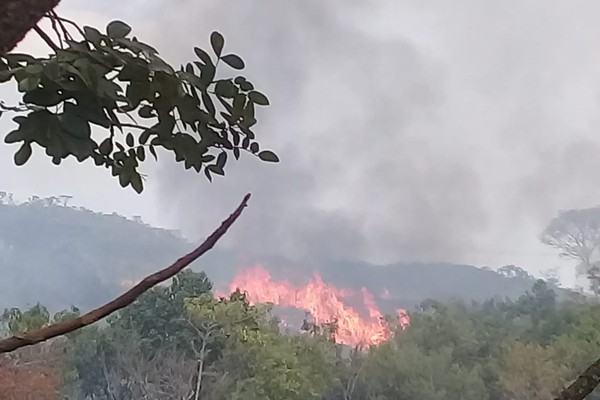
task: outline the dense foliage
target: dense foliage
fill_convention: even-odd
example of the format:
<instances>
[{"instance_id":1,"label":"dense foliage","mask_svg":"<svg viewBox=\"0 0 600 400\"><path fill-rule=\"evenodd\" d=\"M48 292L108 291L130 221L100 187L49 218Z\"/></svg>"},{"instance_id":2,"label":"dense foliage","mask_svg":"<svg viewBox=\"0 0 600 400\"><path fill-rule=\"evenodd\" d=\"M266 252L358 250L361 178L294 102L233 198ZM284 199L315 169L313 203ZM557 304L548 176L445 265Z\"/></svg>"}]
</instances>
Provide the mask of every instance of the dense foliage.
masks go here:
<instances>
[{"instance_id":1,"label":"dense foliage","mask_svg":"<svg viewBox=\"0 0 600 400\"><path fill-rule=\"evenodd\" d=\"M254 108L269 105L268 98L243 76L218 76L217 67L224 64L235 70L242 70L246 65L238 55L224 52L224 38L219 32L213 32L210 38L212 55L200 48L193 48L197 59L177 69L162 59L156 49L131 35L132 27L120 21L111 21L103 32L88 26L81 28L69 21L76 29L68 30L64 19L51 15L59 41L55 43L47 34L37 30L53 52L47 57L37 57L27 54L10 53L0 55L0 82L15 81L23 99L17 106L0 102L0 110L19 114L12 119L19 126L4 137L6 143L21 143L13 158L17 165L24 165L32 154L34 144L41 147L56 165L70 155L80 162L90 159L97 165L109 169L123 187L131 186L138 193L143 190L143 180L138 168L150 153L156 160L159 149L172 153L176 161L205 174L210 181L213 174L222 175L229 155L239 158L242 150L259 157L262 161L277 162L279 158L271 151L261 150L253 129L257 122Z\"/></svg>"},{"instance_id":2,"label":"dense foliage","mask_svg":"<svg viewBox=\"0 0 600 400\"><path fill-rule=\"evenodd\" d=\"M491 300L469 304L426 301L411 315L412 323L406 331L397 330L393 340L365 351L345 348L314 332L287 332L279 327L269 306L249 305L242 293L233 293L228 298L216 299L211 292L212 285L204 273L187 271L177 276L170 285L155 288L132 305L102 323L40 347L24 349L4 360L0 372L0 386L11 387L10 381L45 368L55 387L48 387L49 399L125 399L190 399L198 395L203 399L299 399L456 400L549 399L600 353L600 305L593 303L558 302L555 293L542 281L536 282L529 292L514 301ZM3 318L5 332L15 333L76 315L79 310L71 309L53 316L40 304L28 310L6 309ZM30 359L38 360L33 371Z\"/></svg>"}]
</instances>

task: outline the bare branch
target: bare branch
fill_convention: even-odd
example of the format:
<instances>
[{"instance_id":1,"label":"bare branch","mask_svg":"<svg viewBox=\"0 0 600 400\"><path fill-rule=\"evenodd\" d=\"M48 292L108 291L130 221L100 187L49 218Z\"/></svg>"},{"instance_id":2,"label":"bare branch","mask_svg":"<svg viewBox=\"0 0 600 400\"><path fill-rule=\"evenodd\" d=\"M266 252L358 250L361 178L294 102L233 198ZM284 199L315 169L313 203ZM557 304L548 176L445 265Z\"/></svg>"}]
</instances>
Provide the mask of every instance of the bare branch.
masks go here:
<instances>
[{"instance_id":1,"label":"bare branch","mask_svg":"<svg viewBox=\"0 0 600 400\"><path fill-rule=\"evenodd\" d=\"M39 26L36 26L32 29L47 43L50 48L56 52L60 49L58 45L55 44L52 40Z\"/></svg>"},{"instance_id":2,"label":"bare branch","mask_svg":"<svg viewBox=\"0 0 600 400\"><path fill-rule=\"evenodd\" d=\"M69 333L89 325L133 303L137 298L148 290L174 276L205 253L211 249L240 216L250 197L248 193L234 212L198 247L188 254L180 258L170 266L148 276L132 288L114 300L73 320L56 323L43 328L0 340L0 354L14 351L19 348L42 342L55 337Z\"/></svg>"},{"instance_id":3,"label":"bare branch","mask_svg":"<svg viewBox=\"0 0 600 400\"><path fill-rule=\"evenodd\" d=\"M581 375L579 375L575 381L561 392L554 400L583 400L589 394L593 392L596 387L600 384L600 359L597 359L594 363L589 366Z\"/></svg>"},{"instance_id":4,"label":"bare branch","mask_svg":"<svg viewBox=\"0 0 600 400\"><path fill-rule=\"evenodd\" d=\"M82 37L85 37L85 34L83 30L78 24L73 21L57 15L55 11L51 11L47 17L52 19L56 19L61 24L66 36L68 32L62 23L67 23L71 25L77 29L77 30ZM72 37L69 33L69 38L72 39Z\"/></svg>"}]
</instances>

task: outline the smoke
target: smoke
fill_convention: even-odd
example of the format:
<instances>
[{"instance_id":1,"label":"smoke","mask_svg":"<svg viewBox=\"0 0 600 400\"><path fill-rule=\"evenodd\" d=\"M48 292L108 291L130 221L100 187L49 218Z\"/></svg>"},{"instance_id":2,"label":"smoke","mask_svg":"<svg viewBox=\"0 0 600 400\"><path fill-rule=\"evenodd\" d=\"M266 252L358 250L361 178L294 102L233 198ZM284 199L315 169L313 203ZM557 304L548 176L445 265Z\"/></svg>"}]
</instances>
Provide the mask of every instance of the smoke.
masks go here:
<instances>
[{"instance_id":1,"label":"smoke","mask_svg":"<svg viewBox=\"0 0 600 400\"><path fill-rule=\"evenodd\" d=\"M264 147L274 149L283 161L274 167L249 158L229 165L227 176L210 185L195 173L183 173L180 165L162 164L149 185L158 185L161 207L190 237L199 238L227 214L248 190L254 194L250 207L223 243L241 253L276 253L293 257L359 259L381 262L401 260L468 262L497 265L515 263L539 269L552 266L557 256L538 242L537 235L560 208L583 207L597 204L600 196L598 110L600 26L596 22L600 3L559 1L481 2L475 0L418 2L391 0L374 2L341 0L192 2L192 1L153 2L153 20L142 27L144 39L154 43L168 59L179 63L192 57L191 46L206 46L210 31L219 30L226 36L226 48L242 55L248 64L247 76L269 96L273 105L259 115L259 137Z\"/></svg>"},{"instance_id":2,"label":"smoke","mask_svg":"<svg viewBox=\"0 0 600 400\"><path fill-rule=\"evenodd\" d=\"M168 25L173 27L172 38L184 32L197 32L196 37L207 37L213 26L225 34L229 49L241 53L249 65L248 76L269 95L273 105L260 116L260 133L263 145L277 150L282 161L278 166L264 165L251 158L230 166L227 177L209 185L194 174L182 174L178 165L163 169L160 182L165 203L177 208L185 230L200 236L216 215L225 215L245 190L254 194L251 206L226 240L240 252L266 252L314 258L440 259L460 254L471 241L469 231L476 233L475 225L485 226L486 219L480 201L480 182L465 160L447 158L442 151L448 139L436 140L437 132L425 128L436 118L444 97L443 71L435 56L418 48L410 39L392 37L381 39L361 31L350 19L364 11L362 3L322 2L272 2L252 3L235 2L235 7L197 6L190 2L180 5L210 24L198 29L193 20L179 15L170 17ZM454 234L457 228L466 234Z\"/></svg>"}]
</instances>

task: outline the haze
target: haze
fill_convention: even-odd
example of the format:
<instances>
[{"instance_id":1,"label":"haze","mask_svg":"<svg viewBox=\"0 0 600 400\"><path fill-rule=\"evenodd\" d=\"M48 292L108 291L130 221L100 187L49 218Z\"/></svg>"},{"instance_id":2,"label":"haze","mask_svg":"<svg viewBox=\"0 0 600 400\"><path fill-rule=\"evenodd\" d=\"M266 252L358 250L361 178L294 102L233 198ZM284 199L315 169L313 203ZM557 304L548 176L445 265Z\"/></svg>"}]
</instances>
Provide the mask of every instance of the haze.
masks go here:
<instances>
[{"instance_id":1,"label":"haze","mask_svg":"<svg viewBox=\"0 0 600 400\"><path fill-rule=\"evenodd\" d=\"M91 163L75 168L73 161L56 168L39 152L31 163L20 169L12 165L13 146L0 145L0 190L12 192L22 198L31 195L71 194L77 203L96 210L142 216L148 223L182 230L192 240L206 235L249 191L253 193L252 205L222 245L243 253L273 253L306 260L353 259L384 263L396 261L443 261L496 267L514 263L537 275L561 263L556 252L538 242L538 234L559 209L594 206L600 203L600 133L598 105L600 82L600 26L597 21L600 3L577 1L399 1L230 1L225 8L219 1L176 1L82 2L63 0L58 12L83 24L101 27L114 18L133 24L134 34L155 45L164 57L176 64L193 58L192 46L206 46L210 31L218 30L225 35L227 49L242 55L248 66L247 76L270 97L272 105L259 115L262 145L277 151L282 161L278 166L265 165L249 157L229 167L226 177L209 184L202 176L185 172L165 155L158 164L146 163L147 190L141 197L119 187L117 181ZM33 51L46 51L36 38L30 36L19 48ZM12 122L7 117L0 119L1 131L10 131ZM4 87L0 96L8 101L17 97ZM561 276L572 283L571 269L565 269Z\"/></svg>"}]
</instances>

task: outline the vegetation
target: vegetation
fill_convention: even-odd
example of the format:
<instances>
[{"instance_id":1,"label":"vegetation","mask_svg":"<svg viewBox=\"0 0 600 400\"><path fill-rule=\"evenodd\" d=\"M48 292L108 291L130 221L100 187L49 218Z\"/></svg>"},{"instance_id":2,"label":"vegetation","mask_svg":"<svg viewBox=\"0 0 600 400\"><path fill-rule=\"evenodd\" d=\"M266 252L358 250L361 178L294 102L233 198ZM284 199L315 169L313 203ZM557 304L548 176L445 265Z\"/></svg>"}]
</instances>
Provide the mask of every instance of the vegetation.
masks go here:
<instances>
[{"instance_id":1,"label":"vegetation","mask_svg":"<svg viewBox=\"0 0 600 400\"><path fill-rule=\"evenodd\" d=\"M541 237L542 242L559 250L561 256L575 261L577 273L587 277L592 292L596 295L600 295L600 206L587 209L576 209L563 211L547 225Z\"/></svg>"},{"instance_id":2,"label":"vegetation","mask_svg":"<svg viewBox=\"0 0 600 400\"><path fill-rule=\"evenodd\" d=\"M19 350L0 361L0 388L3 398L86 399L352 399L538 399L558 395L558 399L582 399L600 383L600 360L596 361L561 394L560 390L594 359L590 356L599 350L597 304L558 303L556 293L542 280L518 300L489 301L472 304L425 302L413 316L409 330L397 329L394 339L365 352L342 348L325 335L313 326L306 334L282 333L267 307L250 305L239 291L224 299L215 299L206 275L181 270L214 246L240 215L249 198L248 194L230 217L200 246L168 267L145 278L124 295L82 316L75 307L52 316L41 303L27 310L6 309L2 317L4 332L11 337L0 340L0 354ZM256 106L268 106L268 98L243 76L217 77L217 66L224 64L237 71L246 67L239 55L224 52L225 39L218 31L210 35L211 53L195 47L196 60L176 69L160 57L156 49L131 35L132 27L121 21L111 21L103 31L62 18L53 11L60 0L6 0L0 6L0 83L14 81L23 99L17 104L0 103L2 113L15 113L16 128L3 138L6 143L20 145L14 156L15 165L25 165L38 145L56 166L69 156L108 169L121 185L142 193L144 177L138 169L150 153L157 161L159 152L173 153L175 160L212 180L213 175L223 175L230 154L238 160L243 150L266 162L279 162L276 153L261 149L253 129L256 124ZM561 250L563 255L575 259L590 279L592 292L599 295L598 238L597 209L566 212L553 221L543 235L544 242ZM35 31L51 50L47 58L10 52L29 30ZM47 32L37 24L42 17L50 20L52 29ZM1 242L0 255L10 257L12 248ZM155 286L178 274L169 287ZM104 325L88 326L109 315ZM41 346L23 348L52 338Z\"/></svg>"},{"instance_id":3,"label":"vegetation","mask_svg":"<svg viewBox=\"0 0 600 400\"><path fill-rule=\"evenodd\" d=\"M11 306L23 307L40 301L53 311L75 304L82 309L90 309L115 296L148 272L168 263L194 247L176 232L151 227L138 218L129 218L116 214L104 214L73 205L77 200L64 195L46 198L33 196L24 202L14 202L10 193L0 192L0 216L5 228L0 233L0 269L4 274L0 284L0 308ZM426 298L441 300L460 299L468 302L496 296L515 299L530 289L535 279L520 268L508 266L496 271L468 266L444 264L396 264L384 267L367 263L329 262L314 260L320 264L319 271L325 280L336 286L357 289L364 287L376 295L380 307L391 314L397 307L414 308ZM234 277L238 263L235 250L216 249L193 265L207 273L218 287L225 287ZM258 260L277 278L296 280L299 285L315 272L300 262L282 271L291 261L262 255ZM566 290L556 290L560 297L568 295ZM382 297L387 289L390 298Z\"/></svg>"},{"instance_id":4,"label":"vegetation","mask_svg":"<svg viewBox=\"0 0 600 400\"><path fill-rule=\"evenodd\" d=\"M550 399L595 357L600 348L600 305L593 303L558 302L555 292L542 281L537 281L528 293L513 301L490 300L472 303L424 301L418 311L411 312L411 326L406 330L397 329L392 340L364 351L342 347L313 329L306 332L288 332L279 328L270 306L249 304L239 291L219 300L211 293L212 285L204 273L183 271L167 286L156 287L142 296L133 304L100 324L52 341L43 346L18 350L0 367L0 386L8 387L15 380L45 371L48 382L43 384L48 399L189 399L386 399L453 400ZM42 305L25 310L7 309L3 315L4 331L12 334L40 327L57 319L73 318L79 310L69 309L52 317ZM587 399L600 399L600 394L593 394Z\"/></svg>"},{"instance_id":5,"label":"vegetation","mask_svg":"<svg viewBox=\"0 0 600 400\"><path fill-rule=\"evenodd\" d=\"M217 67L221 62L235 70L243 70L246 64L237 54L223 52L226 39L217 31L209 36L212 54L195 46L196 60L176 69L163 60L156 49L130 35L133 28L121 21L111 21L102 32L91 26L80 27L76 22L62 18L53 10L59 0L38 2L9 0L0 6L0 83L14 80L23 96L18 105L8 105L0 100L0 112L18 113L12 120L19 126L4 137L6 143L21 143L13 158L16 165L22 166L31 158L34 144L42 148L56 166L68 157L74 157L79 163L90 159L97 165L109 169L123 187L131 186L138 194L144 190L143 178L137 167L146 160L147 151L157 160L158 149L173 153L177 162L204 174L211 181L213 174L222 175L230 153L238 160L242 151L247 151L266 162L279 162L277 155L269 150L261 150L253 129L256 124L255 107L269 105L268 98L243 76L217 79ZM238 207L201 245L168 267L148 276L123 295L80 317L0 340L0 353L4 353L82 328L132 303L141 293L171 277L212 248L241 214L250 197L248 193ZM34 30L52 51L46 58L10 52L29 30ZM43 16L51 21L51 32L46 31L37 24Z\"/></svg>"},{"instance_id":6,"label":"vegetation","mask_svg":"<svg viewBox=\"0 0 600 400\"><path fill-rule=\"evenodd\" d=\"M19 105L0 104L1 110L19 114L12 119L19 126L4 137L6 143L21 143L13 159L16 165L24 165L32 154L34 144L41 147L56 165L71 155L80 162L91 160L97 165L109 169L123 187L131 186L139 194L143 189L143 180L138 168L150 153L157 160L157 148L169 152L188 169L202 171L210 181L213 174L222 175L230 153L238 159L242 150L259 157L262 161L277 162L279 158L271 151L261 150L253 129L257 122L254 108L269 105L268 98L243 76L217 77L217 67L224 64L235 70L242 70L246 65L238 55L224 52L224 38L219 32L213 32L210 38L213 56L199 47L194 48L197 59L177 69L160 58L157 50L131 35L132 27L117 20L108 24L104 32L88 26L81 28L71 21L49 14L55 26L56 42L40 29L36 30L53 51L48 57L41 58L15 53L0 54L0 82L15 80L23 97ZM96 133L98 128L103 128L103 136Z\"/></svg>"}]
</instances>

